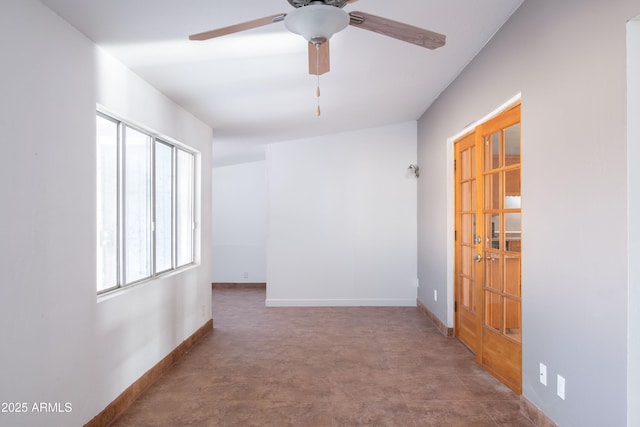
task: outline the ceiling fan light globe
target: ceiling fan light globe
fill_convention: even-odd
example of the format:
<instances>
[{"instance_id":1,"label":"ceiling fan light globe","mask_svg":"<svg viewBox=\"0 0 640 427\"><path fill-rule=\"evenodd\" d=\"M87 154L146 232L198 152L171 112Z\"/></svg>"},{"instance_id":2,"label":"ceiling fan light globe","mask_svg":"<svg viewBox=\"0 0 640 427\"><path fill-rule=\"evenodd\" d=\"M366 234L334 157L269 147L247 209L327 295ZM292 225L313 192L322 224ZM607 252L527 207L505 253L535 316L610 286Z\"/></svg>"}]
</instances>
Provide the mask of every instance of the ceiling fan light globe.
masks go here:
<instances>
[{"instance_id":1,"label":"ceiling fan light globe","mask_svg":"<svg viewBox=\"0 0 640 427\"><path fill-rule=\"evenodd\" d=\"M285 25L288 30L294 33L302 35L308 41L312 42L315 40L329 40L332 35L344 29L349 23L350 19L348 13L340 8L333 6L319 4L300 7L287 14L285 18Z\"/></svg>"}]
</instances>

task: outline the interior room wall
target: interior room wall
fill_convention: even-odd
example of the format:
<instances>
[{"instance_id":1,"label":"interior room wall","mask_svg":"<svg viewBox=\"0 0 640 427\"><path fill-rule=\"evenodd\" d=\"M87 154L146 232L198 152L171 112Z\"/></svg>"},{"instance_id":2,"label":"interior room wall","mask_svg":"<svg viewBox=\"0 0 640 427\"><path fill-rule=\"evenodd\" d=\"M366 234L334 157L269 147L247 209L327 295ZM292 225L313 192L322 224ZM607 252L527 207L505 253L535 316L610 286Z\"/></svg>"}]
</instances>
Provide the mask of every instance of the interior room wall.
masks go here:
<instances>
[{"instance_id":1,"label":"interior room wall","mask_svg":"<svg viewBox=\"0 0 640 427\"><path fill-rule=\"evenodd\" d=\"M212 216L213 220L212 231L212 282L231 283L266 283L266 277L267 194L266 173L266 161L258 161L213 168L212 176L213 199Z\"/></svg>"},{"instance_id":2,"label":"interior room wall","mask_svg":"<svg viewBox=\"0 0 640 427\"><path fill-rule=\"evenodd\" d=\"M636 166L640 164L640 107L640 15L629 22L627 32L627 110L628 170L629 214L628 218L629 234L629 285L628 320L628 426L640 425L640 265L637 261L640 257L640 225L637 220L640 216L640 169Z\"/></svg>"},{"instance_id":3,"label":"interior room wall","mask_svg":"<svg viewBox=\"0 0 640 427\"><path fill-rule=\"evenodd\" d=\"M418 185L418 244L419 299L445 322L452 318L452 287L447 285L452 275L452 186L451 147L446 141L520 92L522 96L522 154L523 257L522 274L523 312L523 395L560 425L575 426L627 425L627 235L626 40L626 21L640 12L638 2L631 0L609 2L572 0L562 1L525 1L521 7L419 121L418 159L424 174ZM566 400L556 395L557 374L566 378ZM539 362L547 364L549 381L546 387L539 382ZM434 288L450 296L433 301Z\"/></svg>"},{"instance_id":4,"label":"interior room wall","mask_svg":"<svg viewBox=\"0 0 640 427\"><path fill-rule=\"evenodd\" d=\"M399 124L303 140L274 144L267 146L268 203L267 272L267 306L337 305L416 305L416 179L407 168L416 161L416 121Z\"/></svg>"},{"instance_id":5,"label":"interior room wall","mask_svg":"<svg viewBox=\"0 0 640 427\"><path fill-rule=\"evenodd\" d=\"M4 197L0 214L0 269L4 272L0 289L0 343L0 402L27 402L28 413L0 413L0 424L15 426L82 426L102 410L126 388L211 318L210 283L211 129L177 106L96 47L93 43L36 0L0 1L0 50L3 54L0 84L0 128L2 132L3 165L0 169L0 193ZM96 179L95 114L97 102L126 118L200 150L202 165L198 187L201 209L197 219L197 233L201 246L202 265L100 299L96 295ZM48 403L62 411L33 412L33 403ZM39 30L25 32L25 25Z\"/></svg>"}]
</instances>

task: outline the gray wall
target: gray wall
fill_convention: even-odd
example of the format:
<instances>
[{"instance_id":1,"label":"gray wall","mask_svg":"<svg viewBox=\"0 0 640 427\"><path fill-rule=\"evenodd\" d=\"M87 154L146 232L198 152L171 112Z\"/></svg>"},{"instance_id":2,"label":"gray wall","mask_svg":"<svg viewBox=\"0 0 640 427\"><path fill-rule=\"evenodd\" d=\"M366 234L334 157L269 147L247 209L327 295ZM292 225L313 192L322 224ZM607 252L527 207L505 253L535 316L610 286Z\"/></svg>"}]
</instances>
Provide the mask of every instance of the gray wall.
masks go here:
<instances>
[{"instance_id":1,"label":"gray wall","mask_svg":"<svg viewBox=\"0 0 640 427\"><path fill-rule=\"evenodd\" d=\"M418 245L419 299L443 320L452 325L451 266L452 251L451 146L447 140L518 93L522 93L523 165L523 395L562 426L625 426L627 417L627 249L626 22L640 12L640 4L635 0L600 1L594 0L528 0L419 121L418 154L422 175L419 180ZM566 377L566 401L556 397L556 374ZM537 379L540 361L548 365L548 387L543 387ZM433 289L447 293L447 298L433 299Z\"/></svg>"}]
</instances>

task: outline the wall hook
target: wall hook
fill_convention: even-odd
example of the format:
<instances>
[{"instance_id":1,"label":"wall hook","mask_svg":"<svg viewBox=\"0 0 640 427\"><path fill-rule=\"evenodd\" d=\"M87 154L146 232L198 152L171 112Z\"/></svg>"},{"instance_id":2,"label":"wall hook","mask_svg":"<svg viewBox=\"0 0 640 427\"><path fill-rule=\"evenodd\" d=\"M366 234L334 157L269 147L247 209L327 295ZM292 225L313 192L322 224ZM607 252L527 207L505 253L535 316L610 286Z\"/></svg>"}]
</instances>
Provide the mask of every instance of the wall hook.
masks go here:
<instances>
[{"instance_id":1,"label":"wall hook","mask_svg":"<svg viewBox=\"0 0 640 427\"><path fill-rule=\"evenodd\" d=\"M418 178L420 175L420 170L418 165L416 164L410 164L408 168L408 169L412 171L416 178Z\"/></svg>"}]
</instances>

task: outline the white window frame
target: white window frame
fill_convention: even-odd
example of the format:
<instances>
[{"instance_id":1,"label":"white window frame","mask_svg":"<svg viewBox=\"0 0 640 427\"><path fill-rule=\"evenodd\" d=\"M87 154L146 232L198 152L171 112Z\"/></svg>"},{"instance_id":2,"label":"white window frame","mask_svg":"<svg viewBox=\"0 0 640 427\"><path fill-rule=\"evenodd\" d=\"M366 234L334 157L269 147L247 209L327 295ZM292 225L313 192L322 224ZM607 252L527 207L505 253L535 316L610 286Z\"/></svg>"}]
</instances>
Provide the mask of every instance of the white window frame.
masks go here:
<instances>
[{"instance_id":1,"label":"white window frame","mask_svg":"<svg viewBox=\"0 0 640 427\"><path fill-rule=\"evenodd\" d=\"M196 264L196 175L198 156L197 151L172 139L126 121L99 108L96 111L96 116L117 124L117 230L116 245L117 249L116 262L116 283L112 286L99 289L102 271L97 271L96 278L96 288L98 296L116 291L149 281L161 276L168 275ZM151 184L150 189L150 207L151 211L149 253L150 275L128 283L125 276L126 266L125 228L126 210L125 200L126 166L125 137L126 127L150 137L149 179ZM171 256L171 267L156 271L156 258L157 252L156 241L157 235L156 216L156 142L171 148ZM178 226L177 222L178 200L178 168L177 164L179 151L192 155L192 164L190 192L191 232L191 261L178 265L177 261L178 251ZM96 203L101 199L100 189L98 187ZM96 157L98 163L100 153L97 151ZM97 259L96 264L98 269L100 265Z\"/></svg>"}]
</instances>

